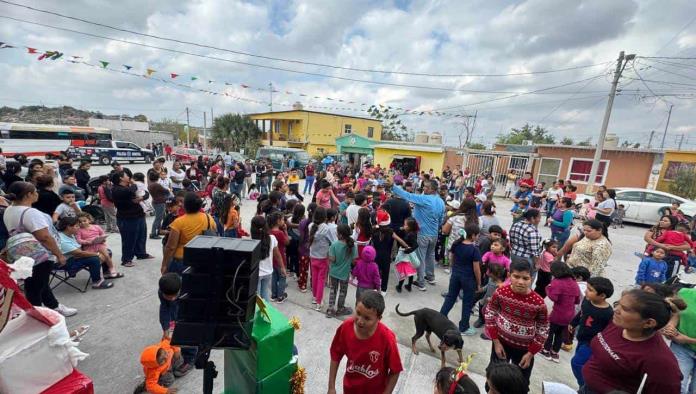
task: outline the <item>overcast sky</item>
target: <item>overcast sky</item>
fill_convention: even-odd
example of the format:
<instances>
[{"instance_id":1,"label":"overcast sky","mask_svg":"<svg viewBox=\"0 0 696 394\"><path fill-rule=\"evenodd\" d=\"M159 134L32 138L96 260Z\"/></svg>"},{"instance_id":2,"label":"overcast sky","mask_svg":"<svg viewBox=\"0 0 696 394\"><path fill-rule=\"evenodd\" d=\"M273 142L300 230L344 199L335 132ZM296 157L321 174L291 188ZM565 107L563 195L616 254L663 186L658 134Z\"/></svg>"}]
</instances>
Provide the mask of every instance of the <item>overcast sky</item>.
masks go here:
<instances>
[{"instance_id":1,"label":"overcast sky","mask_svg":"<svg viewBox=\"0 0 696 394\"><path fill-rule=\"evenodd\" d=\"M176 82L189 84L192 75L199 78L190 85L195 89L208 89L251 100L247 101L212 95L142 78L62 61L38 61L24 49L0 49L0 106L43 105L67 105L110 113L144 114L153 119L170 118L185 121L184 107L192 109L191 124L202 125L203 111L248 113L268 111L269 93L242 88L240 84L258 87L275 86L273 110L287 109L296 100L306 105L351 107L358 111L333 111L365 117L358 103L377 104L424 111L439 110L452 114L478 114L474 142L492 143L497 135L528 122L546 127L559 139L567 136L580 140L598 135L618 51L645 56L696 57L696 2L691 0L645 1L620 0L440 1L253 1L209 0L190 2L131 0L11 1L129 30L263 56L360 69L432 74L507 74L575 68L564 72L496 77L438 77L357 71L271 60L144 37L0 3L0 15L98 35L236 61L325 75L315 76L210 59L118 42L0 18L0 42L46 50L57 50L93 64L103 60L119 71L124 63L141 75L147 67L158 71L153 75L169 79L169 73L179 73ZM647 143L651 130L658 130L652 146L658 145L664 130L669 104L675 105L665 144L675 146L682 133L685 147L696 149L696 59L638 59L625 70L609 127L620 139ZM414 131L443 132L448 143L456 146L462 118L406 115L401 118ZM513 95L563 85L534 94ZM308 96L286 95L286 90ZM342 104L324 97L345 100ZM327 76L366 81L357 82Z\"/></svg>"}]
</instances>

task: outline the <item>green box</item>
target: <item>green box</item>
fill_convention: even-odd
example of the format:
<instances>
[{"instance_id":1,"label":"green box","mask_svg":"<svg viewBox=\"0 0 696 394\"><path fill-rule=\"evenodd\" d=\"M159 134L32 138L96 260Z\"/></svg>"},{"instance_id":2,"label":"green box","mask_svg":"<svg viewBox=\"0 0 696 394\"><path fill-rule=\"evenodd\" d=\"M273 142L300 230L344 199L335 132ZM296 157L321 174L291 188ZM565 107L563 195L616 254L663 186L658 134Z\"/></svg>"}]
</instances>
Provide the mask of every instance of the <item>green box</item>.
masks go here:
<instances>
[{"instance_id":1,"label":"green box","mask_svg":"<svg viewBox=\"0 0 696 394\"><path fill-rule=\"evenodd\" d=\"M292 358L286 365L265 378L257 382L256 389L256 393L261 394L271 394L290 393L290 379L297 369L297 358Z\"/></svg>"},{"instance_id":2,"label":"green box","mask_svg":"<svg viewBox=\"0 0 696 394\"><path fill-rule=\"evenodd\" d=\"M224 394L248 394L252 393L261 394L290 394L290 379L297 369L297 358L293 357L287 364L268 376L257 381L250 375L240 375L237 368L229 369L228 362L234 360L235 362L240 360L239 355L250 360L254 357L247 351L226 350L225 353L225 387ZM235 356L231 353L237 353Z\"/></svg>"},{"instance_id":3,"label":"green box","mask_svg":"<svg viewBox=\"0 0 696 394\"><path fill-rule=\"evenodd\" d=\"M271 305L266 304L266 311L271 319L270 323L261 315L257 305L252 332L252 347L248 350L225 350L225 393L245 393L258 392L259 385L267 386L279 380L279 376L284 376L281 371L288 369L292 358L294 339L294 329L289 323L289 319ZM266 378L272 377L269 383L264 383Z\"/></svg>"}]
</instances>

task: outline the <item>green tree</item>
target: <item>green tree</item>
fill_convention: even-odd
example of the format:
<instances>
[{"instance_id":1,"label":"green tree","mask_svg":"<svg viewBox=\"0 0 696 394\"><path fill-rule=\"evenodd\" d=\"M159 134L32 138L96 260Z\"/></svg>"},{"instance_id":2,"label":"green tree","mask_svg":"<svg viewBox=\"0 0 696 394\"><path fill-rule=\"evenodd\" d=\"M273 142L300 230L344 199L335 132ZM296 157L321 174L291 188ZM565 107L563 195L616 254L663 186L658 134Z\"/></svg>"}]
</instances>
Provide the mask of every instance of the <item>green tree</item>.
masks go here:
<instances>
[{"instance_id":1,"label":"green tree","mask_svg":"<svg viewBox=\"0 0 696 394\"><path fill-rule=\"evenodd\" d=\"M560 142L561 145L569 145L567 146L573 145L575 144L572 138L566 137L564 137Z\"/></svg>"},{"instance_id":2,"label":"green tree","mask_svg":"<svg viewBox=\"0 0 696 394\"><path fill-rule=\"evenodd\" d=\"M392 107L380 105L373 105L367 109L368 114L374 118L381 121L383 127L382 134L382 140L405 141L413 140L413 133L410 133L408 127L399 119L399 115L392 111Z\"/></svg>"},{"instance_id":3,"label":"green tree","mask_svg":"<svg viewBox=\"0 0 696 394\"><path fill-rule=\"evenodd\" d=\"M229 113L215 118L211 139L212 145L227 151L234 151L238 152L244 148L244 154L250 157L254 156L259 145L259 140L262 133L253 120L246 116L238 114Z\"/></svg>"},{"instance_id":4,"label":"green tree","mask_svg":"<svg viewBox=\"0 0 696 394\"><path fill-rule=\"evenodd\" d=\"M624 140L620 146L623 148L633 148L635 149L640 148L641 144L642 143L637 142L633 142L626 140Z\"/></svg>"},{"instance_id":5,"label":"green tree","mask_svg":"<svg viewBox=\"0 0 696 394\"><path fill-rule=\"evenodd\" d=\"M487 147L483 144L479 143L470 143L466 146L470 149L481 150L485 150L486 148Z\"/></svg>"},{"instance_id":6,"label":"green tree","mask_svg":"<svg viewBox=\"0 0 696 394\"><path fill-rule=\"evenodd\" d=\"M590 146L591 144L591 139L589 136L588 138L584 140L577 143L576 145L579 146Z\"/></svg>"},{"instance_id":7,"label":"green tree","mask_svg":"<svg viewBox=\"0 0 696 394\"><path fill-rule=\"evenodd\" d=\"M521 128L512 128L510 132L511 133L498 135L497 142L501 144L506 144L519 145L528 140L535 144L551 144L555 143L555 138L549 131L544 128L537 125L533 127L527 123Z\"/></svg>"},{"instance_id":8,"label":"green tree","mask_svg":"<svg viewBox=\"0 0 696 394\"><path fill-rule=\"evenodd\" d=\"M680 170L670 184L669 187L670 192L683 198L692 199L696 198L696 171L692 170Z\"/></svg>"}]
</instances>

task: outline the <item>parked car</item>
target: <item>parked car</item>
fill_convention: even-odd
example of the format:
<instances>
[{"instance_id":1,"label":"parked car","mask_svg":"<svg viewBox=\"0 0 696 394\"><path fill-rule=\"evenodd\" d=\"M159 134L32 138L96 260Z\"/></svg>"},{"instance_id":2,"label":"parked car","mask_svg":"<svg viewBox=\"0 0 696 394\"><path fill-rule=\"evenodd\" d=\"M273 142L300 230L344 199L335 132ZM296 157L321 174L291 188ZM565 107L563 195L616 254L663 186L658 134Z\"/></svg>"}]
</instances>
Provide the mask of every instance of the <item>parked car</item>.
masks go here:
<instances>
[{"instance_id":1,"label":"parked car","mask_svg":"<svg viewBox=\"0 0 696 394\"><path fill-rule=\"evenodd\" d=\"M199 156L203 156L205 160L210 158L205 154L199 150L190 148L178 147L173 150L172 155L174 158L174 160L178 160L185 164L189 164L192 162L197 160Z\"/></svg>"},{"instance_id":2,"label":"parked car","mask_svg":"<svg viewBox=\"0 0 696 394\"><path fill-rule=\"evenodd\" d=\"M299 178L304 178L304 169L311 159L310 155L306 151L295 148L271 147L262 147L257 150L256 156L256 160L263 159L269 159L275 171L280 171L283 158L287 156L288 159L293 158L295 162L294 166L298 171Z\"/></svg>"},{"instance_id":3,"label":"parked car","mask_svg":"<svg viewBox=\"0 0 696 394\"><path fill-rule=\"evenodd\" d=\"M86 158L92 161L96 161L103 165L109 165L113 160L117 160L121 162L126 162L143 161L150 164L155 158L153 150L145 149L133 143L126 141L104 140L97 140L96 144L77 148L77 154L81 157Z\"/></svg>"},{"instance_id":4,"label":"parked car","mask_svg":"<svg viewBox=\"0 0 696 394\"><path fill-rule=\"evenodd\" d=\"M696 216L696 202L668 193L651 189L637 188L613 188L616 192L616 200L617 204L624 204L626 214L623 221L629 222L647 224L654 224L658 222L666 208L670 208L671 204L676 201L680 203L680 209L686 216L691 217ZM575 201L576 204L581 204L585 198L589 198L592 202L594 199L585 195L578 195Z\"/></svg>"}]
</instances>

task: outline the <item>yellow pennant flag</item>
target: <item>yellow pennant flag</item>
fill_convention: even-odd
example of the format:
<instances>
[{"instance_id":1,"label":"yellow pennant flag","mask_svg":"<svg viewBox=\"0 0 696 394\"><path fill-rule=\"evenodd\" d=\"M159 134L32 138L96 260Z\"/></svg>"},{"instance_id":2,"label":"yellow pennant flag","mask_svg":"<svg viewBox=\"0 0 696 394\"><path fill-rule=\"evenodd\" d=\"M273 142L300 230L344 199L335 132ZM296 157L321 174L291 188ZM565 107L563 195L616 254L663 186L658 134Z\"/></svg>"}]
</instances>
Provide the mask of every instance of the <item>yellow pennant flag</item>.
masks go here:
<instances>
[{"instance_id":1,"label":"yellow pennant flag","mask_svg":"<svg viewBox=\"0 0 696 394\"><path fill-rule=\"evenodd\" d=\"M152 74L156 72L157 71L149 68L147 68L146 71L148 77L152 75Z\"/></svg>"}]
</instances>

